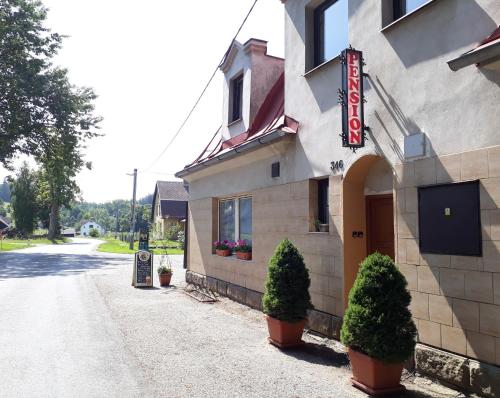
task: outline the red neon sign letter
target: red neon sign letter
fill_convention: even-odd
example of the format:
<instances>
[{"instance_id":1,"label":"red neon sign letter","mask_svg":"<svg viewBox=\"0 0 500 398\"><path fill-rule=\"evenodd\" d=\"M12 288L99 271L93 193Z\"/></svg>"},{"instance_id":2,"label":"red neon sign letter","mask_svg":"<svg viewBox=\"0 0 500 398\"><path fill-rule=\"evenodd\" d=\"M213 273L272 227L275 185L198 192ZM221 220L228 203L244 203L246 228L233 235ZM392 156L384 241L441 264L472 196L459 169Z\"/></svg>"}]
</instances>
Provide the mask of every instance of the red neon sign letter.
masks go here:
<instances>
[{"instance_id":1,"label":"red neon sign letter","mask_svg":"<svg viewBox=\"0 0 500 398\"><path fill-rule=\"evenodd\" d=\"M360 61L359 53L348 51L347 54L347 78L349 94L348 95L348 143L351 145L361 145L362 141L362 128L363 128L359 112L362 106L362 98L360 92L361 79L360 72Z\"/></svg>"}]
</instances>

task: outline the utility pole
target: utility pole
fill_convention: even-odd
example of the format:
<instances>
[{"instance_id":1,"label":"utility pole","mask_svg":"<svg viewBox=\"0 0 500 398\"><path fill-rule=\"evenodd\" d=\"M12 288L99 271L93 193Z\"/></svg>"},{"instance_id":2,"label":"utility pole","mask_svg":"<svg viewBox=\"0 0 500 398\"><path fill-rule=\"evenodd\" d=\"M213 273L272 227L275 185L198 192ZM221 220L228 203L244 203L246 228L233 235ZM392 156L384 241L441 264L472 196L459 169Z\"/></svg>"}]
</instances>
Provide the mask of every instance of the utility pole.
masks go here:
<instances>
[{"instance_id":1,"label":"utility pole","mask_svg":"<svg viewBox=\"0 0 500 398\"><path fill-rule=\"evenodd\" d=\"M132 215L131 220L130 237L130 241L129 246L130 250L133 250L134 244L135 222L135 218L136 196L137 174L137 169L134 169L133 176L134 177L133 184L133 196L131 214Z\"/></svg>"},{"instance_id":2,"label":"utility pole","mask_svg":"<svg viewBox=\"0 0 500 398\"><path fill-rule=\"evenodd\" d=\"M115 239L118 239L119 227L119 217L118 219L119 214L119 210L117 208L116 213L116 217L115 234Z\"/></svg>"}]
</instances>

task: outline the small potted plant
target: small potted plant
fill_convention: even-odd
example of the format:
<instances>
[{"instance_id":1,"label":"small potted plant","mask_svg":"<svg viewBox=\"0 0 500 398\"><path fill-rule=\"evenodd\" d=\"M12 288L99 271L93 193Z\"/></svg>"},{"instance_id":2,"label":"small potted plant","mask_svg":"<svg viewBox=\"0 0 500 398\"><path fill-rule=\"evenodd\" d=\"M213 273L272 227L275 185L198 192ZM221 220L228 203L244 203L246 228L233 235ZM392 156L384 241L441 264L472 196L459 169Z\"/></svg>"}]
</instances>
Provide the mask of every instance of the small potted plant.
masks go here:
<instances>
[{"instance_id":1,"label":"small potted plant","mask_svg":"<svg viewBox=\"0 0 500 398\"><path fill-rule=\"evenodd\" d=\"M225 240L223 241L218 241L214 242L214 244L215 250L217 255L222 256L224 257L229 256L232 254L232 250L234 246L231 241Z\"/></svg>"},{"instance_id":2,"label":"small potted plant","mask_svg":"<svg viewBox=\"0 0 500 398\"><path fill-rule=\"evenodd\" d=\"M323 224L318 218L317 220L316 218L315 223L316 232L329 232L329 224Z\"/></svg>"},{"instance_id":3,"label":"small potted plant","mask_svg":"<svg viewBox=\"0 0 500 398\"><path fill-rule=\"evenodd\" d=\"M351 380L352 384L367 393L373 395L381 395L398 393L404 390L400 382L404 362L413 355L416 342L416 328L408 308L411 298L407 288L407 282L390 257L375 253L366 258L362 263L353 287L349 294L349 300L341 331L341 340L349 349L349 354L353 375Z\"/></svg>"},{"instance_id":4,"label":"small potted plant","mask_svg":"<svg viewBox=\"0 0 500 398\"><path fill-rule=\"evenodd\" d=\"M161 264L158 268L158 273L160 284L160 286L164 287L170 285L171 278L173 273L172 269L170 265Z\"/></svg>"},{"instance_id":5,"label":"small potted plant","mask_svg":"<svg viewBox=\"0 0 500 398\"><path fill-rule=\"evenodd\" d=\"M235 253L237 258L242 260L246 260L248 261L252 259L252 246L245 240L238 240L235 245L234 248Z\"/></svg>"},{"instance_id":6,"label":"small potted plant","mask_svg":"<svg viewBox=\"0 0 500 398\"><path fill-rule=\"evenodd\" d=\"M307 310L313 308L309 294L310 278L302 256L298 250L289 240L285 238L277 247L269 262L268 274L263 299L263 310L267 317L270 343L280 348L292 347L302 344L302 334L307 318Z\"/></svg>"}]
</instances>

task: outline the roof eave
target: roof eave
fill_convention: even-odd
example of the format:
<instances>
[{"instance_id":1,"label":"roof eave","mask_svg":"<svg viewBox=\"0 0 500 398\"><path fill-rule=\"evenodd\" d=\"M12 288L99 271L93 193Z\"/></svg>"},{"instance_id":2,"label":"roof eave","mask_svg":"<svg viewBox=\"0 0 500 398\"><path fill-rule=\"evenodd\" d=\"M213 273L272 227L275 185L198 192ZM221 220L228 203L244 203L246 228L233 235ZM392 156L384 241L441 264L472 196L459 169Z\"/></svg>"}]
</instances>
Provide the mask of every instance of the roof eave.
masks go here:
<instances>
[{"instance_id":1,"label":"roof eave","mask_svg":"<svg viewBox=\"0 0 500 398\"><path fill-rule=\"evenodd\" d=\"M229 151L205 161L186 168L174 174L178 178L182 178L188 175L210 166L233 158L250 151L258 147L272 143L286 136L289 136L295 134L279 129L263 136L255 139L241 145Z\"/></svg>"},{"instance_id":2,"label":"roof eave","mask_svg":"<svg viewBox=\"0 0 500 398\"><path fill-rule=\"evenodd\" d=\"M454 59L447 62L451 70L457 71L467 66L475 64L480 64L500 56L500 39L487 43L460 56Z\"/></svg>"}]
</instances>

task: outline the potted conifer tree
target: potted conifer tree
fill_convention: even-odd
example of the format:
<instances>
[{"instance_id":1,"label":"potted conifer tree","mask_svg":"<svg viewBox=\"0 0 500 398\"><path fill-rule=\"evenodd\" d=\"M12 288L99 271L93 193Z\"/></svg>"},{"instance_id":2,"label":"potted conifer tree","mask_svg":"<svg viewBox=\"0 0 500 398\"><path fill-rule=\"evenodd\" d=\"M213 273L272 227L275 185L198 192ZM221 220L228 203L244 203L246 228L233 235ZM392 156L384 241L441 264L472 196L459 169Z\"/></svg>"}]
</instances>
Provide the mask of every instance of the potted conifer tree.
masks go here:
<instances>
[{"instance_id":1,"label":"potted conifer tree","mask_svg":"<svg viewBox=\"0 0 500 398\"><path fill-rule=\"evenodd\" d=\"M416 328L408 308L411 298L407 288L407 282L390 257L375 253L366 258L362 263L353 287L349 294L349 303L345 314L341 331L341 340L349 349L349 354L353 375L351 381L353 385L372 395L380 395L397 393L405 389L400 382L404 362L412 356L415 347Z\"/></svg>"},{"instance_id":2,"label":"potted conifer tree","mask_svg":"<svg viewBox=\"0 0 500 398\"><path fill-rule=\"evenodd\" d=\"M277 247L269 262L268 274L263 299L263 309L267 319L270 343L280 348L292 347L302 344L301 338L307 318L307 310L313 308L309 294L310 278L302 256L298 250L289 240L285 238Z\"/></svg>"}]
</instances>

